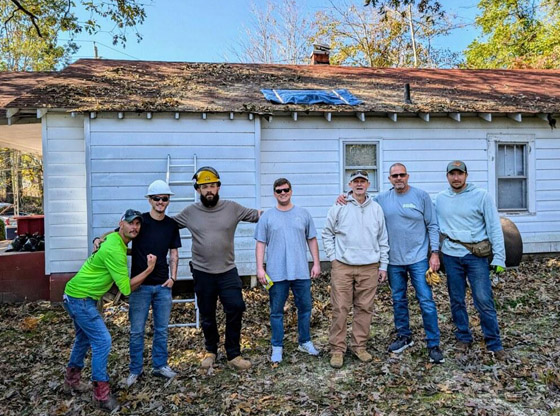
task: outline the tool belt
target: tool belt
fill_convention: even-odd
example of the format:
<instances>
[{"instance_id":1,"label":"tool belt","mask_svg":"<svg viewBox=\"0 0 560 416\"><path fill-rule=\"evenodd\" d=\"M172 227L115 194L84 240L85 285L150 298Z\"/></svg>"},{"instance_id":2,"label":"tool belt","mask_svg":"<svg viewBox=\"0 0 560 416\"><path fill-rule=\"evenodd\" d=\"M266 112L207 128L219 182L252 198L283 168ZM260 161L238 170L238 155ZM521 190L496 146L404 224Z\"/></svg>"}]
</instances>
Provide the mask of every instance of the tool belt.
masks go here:
<instances>
[{"instance_id":1,"label":"tool belt","mask_svg":"<svg viewBox=\"0 0 560 416\"><path fill-rule=\"evenodd\" d=\"M488 238L479 242L473 243L465 243L451 238L447 235L442 233L444 237L451 241L462 245L474 255L478 257L489 257L492 253L492 246Z\"/></svg>"}]
</instances>

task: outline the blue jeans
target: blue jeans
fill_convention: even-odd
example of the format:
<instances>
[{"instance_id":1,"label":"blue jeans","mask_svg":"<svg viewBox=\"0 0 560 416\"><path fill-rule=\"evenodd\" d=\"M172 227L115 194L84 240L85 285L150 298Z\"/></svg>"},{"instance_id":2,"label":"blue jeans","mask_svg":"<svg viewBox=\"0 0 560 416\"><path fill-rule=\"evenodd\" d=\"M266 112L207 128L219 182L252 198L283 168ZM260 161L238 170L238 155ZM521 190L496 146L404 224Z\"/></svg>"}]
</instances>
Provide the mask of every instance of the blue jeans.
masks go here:
<instances>
[{"instance_id":1,"label":"blue jeans","mask_svg":"<svg viewBox=\"0 0 560 416\"><path fill-rule=\"evenodd\" d=\"M283 347L284 329L283 323L284 307L291 288L294 297L294 301L297 308L298 318L298 343L302 344L311 340L310 333L310 322L312 306L311 291L311 279L298 279L296 280L286 280L277 282L269 289L270 305L270 319L272 336L271 341L272 346L279 347Z\"/></svg>"},{"instance_id":2,"label":"blue jeans","mask_svg":"<svg viewBox=\"0 0 560 416\"><path fill-rule=\"evenodd\" d=\"M408 275L410 277L411 283L415 290L416 297L420 306L428 348L438 346L440 342L440 332L438 326L438 322L437 311L430 286L426 283L425 273L429 267L428 260L426 259L414 264L401 266L391 265L388 266L388 276L392 294L395 327L399 336L404 336L409 337L412 335L409 324L409 314L407 292Z\"/></svg>"},{"instance_id":3,"label":"blue jeans","mask_svg":"<svg viewBox=\"0 0 560 416\"><path fill-rule=\"evenodd\" d=\"M167 365L168 352L167 348L168 326L172 304L172 292L170 288L159 285L142 285L129 295L129 318L131 326L130 331L130 364L129 369L131 374L141 374L143 366L143 359L145 327L150 307L152 307L152 313L154 330L152 352L152 364L154 369L162 367Z\"/></svg>"},{"instance_id":4,"label":"blue jeans","mask_svg":"<svg viewBox=\"0 0 560 416\"><path fill-rule=\"evenodd\" d=\"M90 298L80 299L64 295L64 299L63 306L70 316L73 322L76 334L68 366L69 367L82 369L84 366L84 358L91 346L92 354L91 362L92 370L92 381L100 381L105 382L109 380L107 369L107 364L108 358L111 348L111 337L102 317L97 309L97 301Z\"/></svg>"},{"instance_id":5,"label":"blue jeans","mask_svg":"<svg viewBox=\"0 0 560 416\"><path fill-rule=\"evenodd\" d=\"M448 292L449 292L452 316L456 329L455 335L457 340L468 343L474 341L469 326L469 320L465 300L466 295L467 279L471 289L474 305L479 314L481 327L488 351L497 351L503 349L501 341L489 274L488 259L477 257L472 254L468 254L463 257L456 257L443 254L443 260L447 276Z\"/></svg>"}]
</instances>

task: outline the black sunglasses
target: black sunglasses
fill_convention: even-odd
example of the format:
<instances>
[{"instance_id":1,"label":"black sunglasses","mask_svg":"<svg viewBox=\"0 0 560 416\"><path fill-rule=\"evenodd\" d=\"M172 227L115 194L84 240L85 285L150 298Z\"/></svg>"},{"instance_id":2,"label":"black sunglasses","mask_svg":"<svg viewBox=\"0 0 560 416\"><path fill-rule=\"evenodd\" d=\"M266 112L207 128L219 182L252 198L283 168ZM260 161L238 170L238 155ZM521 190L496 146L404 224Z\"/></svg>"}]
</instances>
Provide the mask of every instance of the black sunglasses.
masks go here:
<instances>
[{"instance_id":1,"label":"black sunglasses","mask_svg":"<svg viewBox=\"0 0 560 416\"><path fill-rule=\"evenodd\" d=\"M161 201L166 202L170 201L169 200L169 197L166 196L162 197L154 196L149 197L154 201L157 202Z\"/></svg>"},{"instance_id":2,"label":"black sunglasses","mask_svg":"<svg viewBox=\"0 0 560 416\"><path fill-rule=\"evenodd\" d=\"M280 189L275 189L275 193L278 194L285 193L289 193L291 190L291 188L284 188Z\"/></svg>"},{"instance_id":3,"label":"black sunglasses","mask_svg":"<svg viewBox=\"0 0 560 416\"><path fill-rule=\"evenodd\" d=\"M409 174L405 173L398 173L396 174L391 174L390 176L395 179L399 177L402 178L406 177Z\"/></svg>"}]
</instances>

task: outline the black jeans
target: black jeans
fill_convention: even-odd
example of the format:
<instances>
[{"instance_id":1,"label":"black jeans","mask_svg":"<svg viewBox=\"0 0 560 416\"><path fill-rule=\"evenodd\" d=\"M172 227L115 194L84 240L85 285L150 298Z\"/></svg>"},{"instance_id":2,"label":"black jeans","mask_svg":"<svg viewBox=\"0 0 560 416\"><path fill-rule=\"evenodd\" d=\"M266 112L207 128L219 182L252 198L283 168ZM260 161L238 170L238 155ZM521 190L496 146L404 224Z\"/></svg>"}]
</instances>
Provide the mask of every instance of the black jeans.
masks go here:
<instances>
[{"instance_id":1,"label":"black jeans","mask_svg":"<svg viewBox=\"0 0 560 416\"><path fill-rule=\"evenodd\" d=\"M245 307L242 295L242 283L236 267L224 273L218 274L212 274L194 269L192 270L202 327L205 338L205 347L207 351L216 354L218 350L219 336L216 318L217 301L218 297L223 306L226 317L225 348L229 361L240 355L240 337L242 318Z\"/></svg>"}]
</instances>

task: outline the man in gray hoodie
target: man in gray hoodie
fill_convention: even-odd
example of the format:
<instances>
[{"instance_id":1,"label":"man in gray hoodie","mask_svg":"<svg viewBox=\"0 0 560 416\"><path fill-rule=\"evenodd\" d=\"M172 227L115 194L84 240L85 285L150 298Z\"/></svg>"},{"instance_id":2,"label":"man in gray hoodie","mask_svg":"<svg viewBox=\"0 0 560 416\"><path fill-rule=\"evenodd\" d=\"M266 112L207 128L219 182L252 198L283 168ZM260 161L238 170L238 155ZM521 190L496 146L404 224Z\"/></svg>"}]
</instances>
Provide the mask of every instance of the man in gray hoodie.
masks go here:
<instances>
[{"instance_id":1,"label":"man in gray hoodie","mask_svg":"<svg viewBox=\"0 0 560 416\"><path fill-rule=\"evenodd\" d=\"M367 362L373 358L366 350L366 344L368 339L373 311L373 302L378 282L386 281L389 248L384 216L381 207L368 196L367 191L370 184L367 172L359 170L351 173L349 185L353 193L348 196L347 205L334 205L329 211L326 224L322 234L325 252L332 264L331 283L332 321L329 338L331 353L330 365L335 368L342 368L344 355L346 351L346 323L350 308L354 308L350 349L360 361Z\"/></svg>"}]
</instances>

